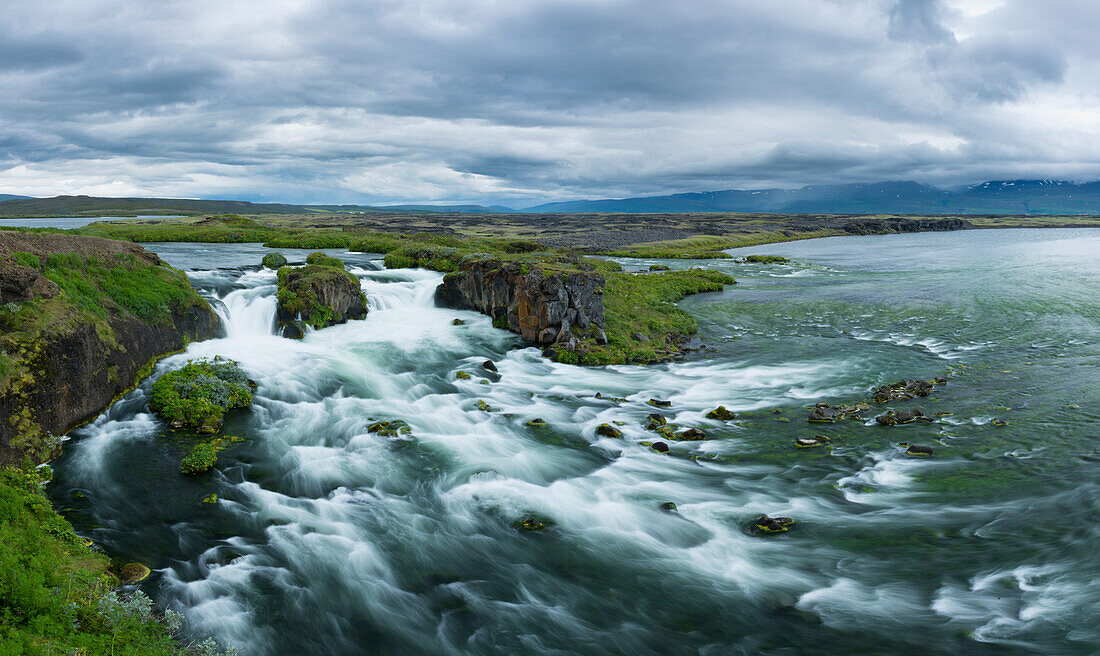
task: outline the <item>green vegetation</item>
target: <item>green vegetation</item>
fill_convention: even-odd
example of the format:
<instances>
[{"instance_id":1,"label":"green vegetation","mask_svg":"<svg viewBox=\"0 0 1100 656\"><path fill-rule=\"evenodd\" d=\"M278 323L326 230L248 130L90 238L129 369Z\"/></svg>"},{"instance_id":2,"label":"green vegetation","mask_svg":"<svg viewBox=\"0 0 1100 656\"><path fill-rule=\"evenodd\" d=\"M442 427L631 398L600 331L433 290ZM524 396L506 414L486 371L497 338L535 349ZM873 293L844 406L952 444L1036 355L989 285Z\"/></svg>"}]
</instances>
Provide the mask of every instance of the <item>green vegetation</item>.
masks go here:
<instances>
[{"instance_id":1,"label":"green vegetation","mask_svg":"<svg viewBox=\"0 0 1100 656\"><path fill-rule=\"evenodd\" d=\"M329 288L338 289L342 286L348 289L359 290L359 280L352 274L346 271L342 261L319 252L313 252L307 258L307 265L300 267L283 267L278 270L278 285L277 298L281 314L298 319L315 328L320 329L341 322L343 318L336 308L322 302L317 291ZM364 309L366 305L366 295L358 291Z\"/></svg>"},{"instance_id":2,"label":"green vegetation","mask_svg":"<svg viewBox=\"0 0 1100 656\"><path fill-rule=\"evenodd\" d=\"M180 369L166 373L153 384L150 406L158 415L177 426L191 426L210 432L216 432L220 427L228 409L248 407L252 401L251 384L244 371L232 360L216 360L193 360Z\"/></svg>"},{"instance_id":3,"label":"green vegetation","mask_svg":"<svg viewBox=\"0 0 1100 656\"><path fill-rule=\"evenodd\" d=\"M217 462L218 447L212 442L201 442L193 447L181 462L181 473L189 475L201 473L210 470Z\"/></svg>"},{"instance_id":4,"label":"green vegetation","mask_svg":"<svg viewBox=\"0 0 1100 656\"><path fill-rule=\"evenodd\" d=\"M731 258L722 250L782 242L841 235L848 234L841 230L829 228L797 232L778 230L750 230L735 232L721 236L702 235L681 239L633 244L623 248L602 251L600 254L619 257L687 259L702 259Z\"/></svg>"},{"instance_id":5,"label":"green vegetation","mask_svg":"<svg viewBox=\"0 0 1100 656\"><path fill-rule=\"evenodd\" d=\"M786 263L790 261L786 258L781 256L769 255L750 255L739 259L737 262L746 263L770 264L775 263Z\"/></svg>"},{"instance_id":6,"label":"green vegetation","mask_svg":"<svg viewBox=\"0 0 1100 656\"><path fill-rule=\"evenodd\" d=\"M280 253L269 253L263 257L261 262L264 267L276 270L287 265L288 262L285 256Z\"/></svg>"},{"instance_id":7,"label":"green vegetation","mask_svg":"<svg viewBox=\"0 0 1100 656\"><path fill-rule=\"evenodd\" d=\"M279 235L279 230L262 224L252 219L233 214L228 214L196 219L192 218L95 222L73 232L86 235L105 237L136 242L180 242L233 243L265 242Z\"/></svg>"},{"instance_id":8,"label":"green vegetation","mask_svg":"<svg viewBox=\"0 0 1100 656\"><path fill-rule=\"evenodd\" d=\"M176 613L155 614L149 598L139 592L125 597L114 592L118 580L109 572L109 558L93 551L73 530L67 521L54 512L42 491L37 470L0 469L0 654L105 654L141 656L180 655L190 652L171 638L182 618Z\"/></svg>"}]
</instances>

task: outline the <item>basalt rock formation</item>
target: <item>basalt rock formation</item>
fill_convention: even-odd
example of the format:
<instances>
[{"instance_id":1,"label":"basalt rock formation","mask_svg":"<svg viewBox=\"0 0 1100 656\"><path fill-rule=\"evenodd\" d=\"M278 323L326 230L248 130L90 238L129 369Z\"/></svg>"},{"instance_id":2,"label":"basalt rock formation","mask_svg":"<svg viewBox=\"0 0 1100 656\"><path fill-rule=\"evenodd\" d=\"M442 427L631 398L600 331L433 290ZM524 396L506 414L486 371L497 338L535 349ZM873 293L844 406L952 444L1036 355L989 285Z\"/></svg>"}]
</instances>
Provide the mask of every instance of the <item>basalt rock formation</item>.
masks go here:
<instances>
[{"instance_id":1,"label":"basalt rock formation","mask_svg":"<svg viewBox=\"0 0 1100 656\"><path fill-rule=\"evenodd\" d=\"M19 463L26 457L39 463L57 454L58 437L98 415L114 400L150 372L155 359L183 349L188 342L217 337L222 331L219 319L181 273L167 266L155 255L134 244L98 238L63 235L37 235L0 231L0 464Z\"/></svg>"},{"instance_id":2,"label":"basalt rock formation","mask_svg":"<svg viewBox=\"0 0 1100 656\"><path fill-rule=\"evenodd\" d=\"M547 346L554 345L572 349L578 337L595 336L597 343L605 343L603 292L605 278L597 273L582 271L555 271L524 263L489 258L465 260L459 266L459 271L447 274L436 291L436 304L445 307L476 310L493 318L495 325L519 334L528 343Z\"/></svg>"},{"instance_id":3,"label":"basalt rock formation","mask_svg":"<svg viewBox=\"0 0 1100 656\"><path fill-rule=\"evenodd\" d=\"M277 319L282 329L283 337L300 338L304 335L303 325L309 325L317 329L344 323L351 319L362 319L367 315L366 299L355 276L347 272L340 261L326 257L319 253L313 253L308 257L306 266L294 268L284 267L278 270Z\"/></svg>"},{"instance_id":4,"label":"basalt rock formation","mask_svg":"<svg viewBox=\"0 0 1100 656\"><path fill-rule=\"evenodd\" d=\"M933 231L952 231L965 229L971 227L969 223L959 218L944 218L940 219L922 218L893 218L847 221L842 225L842 229L849 233L857 235L867 235L893 233L911 233Z\"/></svg>"}]
</instances>

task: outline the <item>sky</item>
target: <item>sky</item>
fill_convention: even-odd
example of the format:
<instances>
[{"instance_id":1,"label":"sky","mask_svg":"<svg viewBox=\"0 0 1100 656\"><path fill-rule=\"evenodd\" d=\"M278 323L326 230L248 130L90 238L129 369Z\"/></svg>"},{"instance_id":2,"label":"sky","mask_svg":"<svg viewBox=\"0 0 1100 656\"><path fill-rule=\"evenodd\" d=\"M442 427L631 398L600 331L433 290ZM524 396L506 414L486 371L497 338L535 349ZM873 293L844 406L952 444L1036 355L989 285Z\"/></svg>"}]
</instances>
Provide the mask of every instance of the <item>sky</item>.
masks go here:
<instances>
[{"instance_id":1,"label":"sky","mask_svg":"<svg viewBox=\"0 0 1100 656\"><path fill-rule=\"evenodd\" d=\"M0 194L228 198L299 203L479 203L522 207L548 201L910 179L945 187L1012 178L1100 180L1100 4L1093 0L197 0L138 2L119 0L5 0L0 24Z\"/></svg>"}]
</instances>

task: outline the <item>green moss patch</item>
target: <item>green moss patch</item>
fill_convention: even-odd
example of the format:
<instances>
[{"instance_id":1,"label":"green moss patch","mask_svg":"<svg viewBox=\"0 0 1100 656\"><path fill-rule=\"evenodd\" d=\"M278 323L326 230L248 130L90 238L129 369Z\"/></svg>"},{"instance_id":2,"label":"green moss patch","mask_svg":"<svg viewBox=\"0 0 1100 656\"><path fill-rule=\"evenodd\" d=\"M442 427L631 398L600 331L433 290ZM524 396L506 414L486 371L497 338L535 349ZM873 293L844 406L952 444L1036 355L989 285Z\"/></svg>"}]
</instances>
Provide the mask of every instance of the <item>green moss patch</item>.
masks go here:
<instances>
[{"instance_id":1,"label":"green moss patch","mask_svg":"<svg viewBox=\"0 0 1100 656\"><path fill-rule=\"evenodd\" d=\"M150 408L163 418L177 426L187 426L215 431L221 426L226 410L247 407L252 403L251 385L244 371L233 361L193 360L180 369L166 373L153 384Z\"/></svg>"}]
</instances>

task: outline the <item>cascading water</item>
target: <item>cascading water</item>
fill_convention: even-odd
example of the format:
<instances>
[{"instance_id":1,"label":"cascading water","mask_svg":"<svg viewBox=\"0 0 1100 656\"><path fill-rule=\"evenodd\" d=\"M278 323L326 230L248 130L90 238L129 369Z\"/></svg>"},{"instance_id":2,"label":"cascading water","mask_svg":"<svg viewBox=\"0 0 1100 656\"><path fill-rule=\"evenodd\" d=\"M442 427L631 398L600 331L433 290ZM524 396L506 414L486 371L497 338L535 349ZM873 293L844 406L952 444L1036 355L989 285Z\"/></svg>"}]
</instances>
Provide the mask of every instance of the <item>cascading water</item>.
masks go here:
<instances>
[{"instance_id":1,"label":"cascading water","mask_svg":"<svg viewBox=\"0 0 1100 656\"><path fill-rule=\"evenodd\" d=\"M1098 361L1096 261L1065 246L1006 241L977 264L945 246L945 235L923 234L873 242L882 261L859 260L851 238L768 247L803 263L769 266L717 263L741 282L735 289L685 300L714 350L698 360L665 365L583 368L551 363L479 314L433 307L437 272L381 269L365 257L347 258L369 299L369 317L288 340L274 335L275 273L242 266L237 248L166 246L162 253L202 260L208 268L189 272L196 286L220 302L227 337L196 344L157 365L158 374L193 358L219 355L238 360L258 384L253 409L228 416L223 433L244 438L221 453L216 471L196 478L179 475L179 460L198 436L170 431L145 409L149 380L74 437L56 463L51 495L77 528L117 555L151 564L158 573L144 585L154 599L185 614L187 631L242 647L247 654L776 653L1090 653L1099 643L1100 595L1086 583L1100 573L1088 548L1100 535L1089 519L1099 510L1097 440L1086 441L1098 381L1080 374ZM862 398L871 384L939 374L952 380L924 408L953 412L934 423L890 428L853 422L822 427L805 424L806 404ZM669 400L668 421L705 428L713 440L672 443L672 454L658 454L641 443L656 437L642 427L652 397ZM797 518L788 534L762 538L744 529L760 513ZM387 438L366 432L371 421L406 420L412 434ZM829 432L830 449L796 449L793 438ZM933 459L906 458L901 440L935 445ZM739 414L732 423L707 420L703 415L720 403ZM514 522L533 515L548 524L542 532L517 531ZM1006 275L1002 265L1025 249L1032 265ZM622 439L598 437L595 427L621 421ZM1052 266L1064 276L1056 286L1043 277ZM1095 230L1074 238L1099 245ZM992 427L993 417L1009 417L1008 427ZM905 258L922 245L920 265ZM480 368L493 359L499 374ZM213 491L218 504L199 503Z\"/></svg>"}]
</instances>

